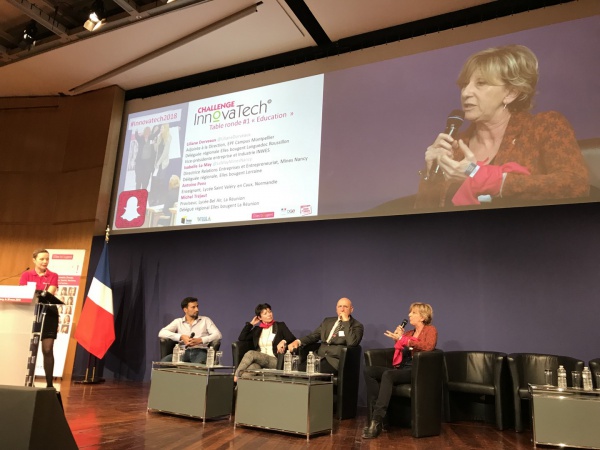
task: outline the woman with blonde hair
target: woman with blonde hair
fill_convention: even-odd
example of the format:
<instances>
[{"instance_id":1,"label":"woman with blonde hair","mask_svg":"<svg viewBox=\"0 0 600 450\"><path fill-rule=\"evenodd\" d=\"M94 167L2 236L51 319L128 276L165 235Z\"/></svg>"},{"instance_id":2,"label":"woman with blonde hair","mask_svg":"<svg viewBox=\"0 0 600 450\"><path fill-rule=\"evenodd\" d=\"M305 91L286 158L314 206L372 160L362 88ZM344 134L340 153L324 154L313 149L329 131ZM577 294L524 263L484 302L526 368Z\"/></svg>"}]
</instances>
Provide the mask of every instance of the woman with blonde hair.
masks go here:
<instances>
[{"instance_id":1,"label":"woman with blonde hair","mask_svg":"<svg viewBox=\"0 0 600 450\"><path fill-rule=\"evenodd\" d=\"M440 133L425 153L426 168L422 173L415 208L436 208L450 205L463 206L491 203L495 206L506 206L548 199L569 199L589 196L588 170L584 161L573 129L565 117L556 111L530 114L538 80L538 60L530 49L519 44L486 49L473 55L465 62L457 81L464 118L471 124L463 134Z\"/></svg>"},{"instance_id":2,"label":"woman with blonde hair","mask_svg":"<svg viewBox=\"0 0 600 450\"><path fill-rule=\"evenodd\" d=\"M417 302L411 304L409 310L409 320L414 329L406 332L402 324L398 326L394 332L386 331L384 335L393 339L395 343L395 350L392 361L393 369L380 366L365 366L364 375L366 383L368 406L370 414L370 425L363 430L363 438L376 438L381 432L394 385L406 383L410 383L411 377L412 358L414 353L434 350L437 343L437 329L431 324L433 317L433 310L429 304Z\"/></svg>"}]
</instances>

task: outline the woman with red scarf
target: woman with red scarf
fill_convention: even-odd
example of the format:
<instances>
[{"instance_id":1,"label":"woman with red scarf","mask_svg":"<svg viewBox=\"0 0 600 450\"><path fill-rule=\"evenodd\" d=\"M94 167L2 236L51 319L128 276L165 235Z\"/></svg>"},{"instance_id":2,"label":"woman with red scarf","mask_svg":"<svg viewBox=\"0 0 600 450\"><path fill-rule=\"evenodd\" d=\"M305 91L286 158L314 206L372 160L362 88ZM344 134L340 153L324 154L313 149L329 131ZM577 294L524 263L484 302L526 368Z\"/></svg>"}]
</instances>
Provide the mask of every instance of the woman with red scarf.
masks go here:
<instances>
[{"instance_id":1,"label":"woman with red scarf","mask_svg":"<svg viewBox=\"0 0 600 450\"><path fill-rule=\"evenodd\" d=\"M375 366L366 366L364 372L367 390L367 397L371 420L369 426L363 430L363 438L376 438L381 432L394 385L411 382L411 370L413 353L434 350L437 342L437 329L431 324L433 316L433 310L429 304L421 303L411 303L409 310L409 320L414 329L406 332L402 326L398 326L394 332L387 331L383 334L395 340L395 350L392 363L394 368Z\"/></svg>"},{"instance_id":2,"label":"woman with red scarf","mask_svg":"<svg viewBox=\"0 0 600 450\"><path fill-rule=\"evenodd\" d=\"M244 356L236 370L234 380L235 382L242 371L247 370L266 368L275 369L277 366L277 353L284 353L288 343L294 342L296 338L291 332L285 323L275 321L271 307L268 303L261 303L255 309L255 315L250 321L246 323L238 339L240 341L249 341L253 342L255 350L248 351Z\"/></svg>"}]
</instances>

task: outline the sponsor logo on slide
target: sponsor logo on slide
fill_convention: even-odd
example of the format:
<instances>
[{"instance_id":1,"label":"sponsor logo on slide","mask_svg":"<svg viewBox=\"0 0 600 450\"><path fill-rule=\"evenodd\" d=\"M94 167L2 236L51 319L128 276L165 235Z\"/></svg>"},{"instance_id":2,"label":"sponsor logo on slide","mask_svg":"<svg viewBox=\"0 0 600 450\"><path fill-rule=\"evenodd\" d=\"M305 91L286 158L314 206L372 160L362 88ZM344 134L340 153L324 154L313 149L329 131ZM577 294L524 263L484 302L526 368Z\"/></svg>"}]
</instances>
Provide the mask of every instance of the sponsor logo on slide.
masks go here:
<instances>
[{"instance_id":1,"label":"sponsor logo on slide","mask_svg":"<svg viewBox=\"0 0 600 450\"><path fill-rule=\"evenodd\" d=\"M273 218L274 216L274 212L262 212L260 213L252 213L252 219L258 219Z\"/></svg>"},{"instance_id":2,"label":"sponsor logo on slide","mask_svg":"<svg viewBox=\"0 0 600 450\"><path fill-rule=\"evenodd\" d=\"M281 208L280 214L283 215L289 215L296 214L296 209L294 208Z\"/></svg>"},{"instance_id":3,"label":"sponsor logo on slide","mask_svg":"<svg viewBox=\"0 0 600 450\"><path fill-rule=\"evenodd\" d=\"M300 211L301 215L311 215L312 213L312 206L310 205L304 205L300 206Z\"/></svg>"},{"instance_id":4,"label":"sponsor logo on slide","mask_svg":"<svg viewBox=\"0 0 600 450\"><path fill-rule=\"evenodd\" d=\"M139 190L125 191L120 194L118 199L115 223L115 227L120 228L129 228L142 227L145 221L147 200L148 196L148 191L144 189Z\"/></svg>"}]
</instances>

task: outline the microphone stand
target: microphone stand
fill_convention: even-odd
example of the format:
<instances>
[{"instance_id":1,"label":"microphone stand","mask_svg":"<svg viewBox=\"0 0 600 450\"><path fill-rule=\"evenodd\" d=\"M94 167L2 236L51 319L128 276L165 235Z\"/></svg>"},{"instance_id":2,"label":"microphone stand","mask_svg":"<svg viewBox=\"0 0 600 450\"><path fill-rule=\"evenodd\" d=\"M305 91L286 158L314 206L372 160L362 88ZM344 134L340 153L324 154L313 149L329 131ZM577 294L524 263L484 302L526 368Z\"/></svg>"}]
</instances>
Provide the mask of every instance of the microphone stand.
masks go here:
<instances>
[{"instance_id":1,"label":"microphone stand","mask_svg":"<svg viewBox=\"0 0 600 450\"><path fill-rule=\"evenodd\" d=\"M43 329L47 312L47 308L55 304L64 304L52 294L47 291L47 286L42 290L36 290L36 294L34 299L36 302L34 309L34 321L32 325L32 337L30 341L30 355L28 361L28 372L27 372L25 385L29 387L34 387L36 363L39 351L39 343L41 342Z\"/></svg>"},{"instance_id":2,"label":"microphone stand","mask_svg":"<svg viewBox=\"0 0 600 450\"><path fill-rule=\"evenodd\" d=\"M35 379L35 374L37 358L39 351L39 346L46 314L46 304L40 302L38 296L34 309L34 321L32 325L32 337L30 341L30 355L28 359L28 368L26 378L25 386L30 387L34 387Z\"/></svg>"}]
</instances>

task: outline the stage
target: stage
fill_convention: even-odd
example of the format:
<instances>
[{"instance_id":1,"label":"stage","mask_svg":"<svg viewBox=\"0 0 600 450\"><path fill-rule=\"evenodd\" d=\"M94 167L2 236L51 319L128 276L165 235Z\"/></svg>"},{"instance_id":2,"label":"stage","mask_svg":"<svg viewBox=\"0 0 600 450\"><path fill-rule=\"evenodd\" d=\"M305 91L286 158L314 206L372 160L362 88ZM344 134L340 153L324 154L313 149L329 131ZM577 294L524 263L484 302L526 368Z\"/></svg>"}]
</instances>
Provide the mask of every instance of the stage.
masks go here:
<instances>
[{"instance_id":1,"label":"stage","mask_svg":"<svg viewBox=\"0 0 600 450\"><path fill-rule=\"evenodd\" d=\"M531 431L517 433L513 430L498 431L494 425L475 422L443 423L441 436L418 439L412 437L408 428L392 428L373 441L361 439L362 429L367 423L364 410L356 419L340 421L334 420L334 433L312 437L308 443L305 437L244 427L233 428L233 419L226 418L205 421L146 411L150 384L109 380L104 383L91 385L67 383L56 386L61 392L66 417L79 449L109 449L113 450L156 449L299 449L303 448L326 449L465 449L532 449Z\"/></svg>"}]
</instances>

